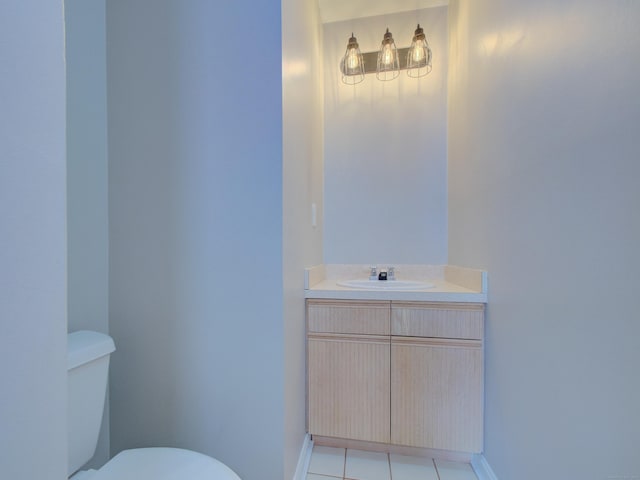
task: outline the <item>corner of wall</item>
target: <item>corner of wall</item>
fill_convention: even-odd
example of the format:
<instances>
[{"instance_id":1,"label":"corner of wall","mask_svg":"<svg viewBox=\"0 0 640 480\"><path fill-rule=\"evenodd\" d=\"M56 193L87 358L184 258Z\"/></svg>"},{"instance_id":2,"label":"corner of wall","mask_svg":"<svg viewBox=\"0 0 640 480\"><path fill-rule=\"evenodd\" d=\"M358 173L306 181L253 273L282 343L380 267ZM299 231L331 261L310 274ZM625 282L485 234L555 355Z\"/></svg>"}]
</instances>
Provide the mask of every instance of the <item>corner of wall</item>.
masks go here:
<instances>
[{"instance_id":1,"label":"corner of wall","mask_svg":"<svg viewBox=\"0 0 640 480\"><path fill-rule=\"evenodd\" d=\"M483 454L473 455L471 462L471 465L479 480L499 480L495 474Z\"/></svg>"}]
</instances>

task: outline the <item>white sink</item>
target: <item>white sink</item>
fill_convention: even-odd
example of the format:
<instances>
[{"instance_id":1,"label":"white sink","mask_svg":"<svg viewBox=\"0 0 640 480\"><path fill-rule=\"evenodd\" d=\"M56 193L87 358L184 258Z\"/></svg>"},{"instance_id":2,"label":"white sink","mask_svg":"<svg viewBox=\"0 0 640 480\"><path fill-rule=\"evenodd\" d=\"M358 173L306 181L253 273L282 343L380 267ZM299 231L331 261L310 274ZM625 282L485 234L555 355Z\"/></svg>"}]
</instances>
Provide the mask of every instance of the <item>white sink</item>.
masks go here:
<instances>
[{"instance_id":1,"label":"white sink","mask_svg":"<svg viewBox=\"0 0 640 480\"><path fill-rule=\"evenodd\" d=\"M381 280L356 279L352 280L348 280L338 281L336 285L345 287L354 288L376 290L420 290L433 288L435 285L427 282L415 281L391 280Z\"/></svg>"}]
</instances>

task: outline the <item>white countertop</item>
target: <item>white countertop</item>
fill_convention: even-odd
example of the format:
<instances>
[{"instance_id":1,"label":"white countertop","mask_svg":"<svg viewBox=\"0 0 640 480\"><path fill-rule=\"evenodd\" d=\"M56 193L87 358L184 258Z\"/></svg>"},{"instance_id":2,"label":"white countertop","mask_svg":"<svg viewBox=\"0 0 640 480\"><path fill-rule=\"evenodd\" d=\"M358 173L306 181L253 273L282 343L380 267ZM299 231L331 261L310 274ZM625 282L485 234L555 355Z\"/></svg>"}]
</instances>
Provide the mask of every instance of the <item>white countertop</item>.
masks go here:
<instances>
[{"instance_id":1,"label":"white countertop","mask_svg":"<svg viewBox=\"0 0 640 480\"><path fill-rule=\"evenodd\" d=\"M436 302L487 303L487 274L483 271L445 265L441 266L419 265L395 265L396 280L416 280L434 284L432 288L409 290L398 290L351 288L338 285L340 281L367 278L369 267L365 265L320 265L305 269L305 298L328 299L419 301Z\"/></svg>"}]
</instances>

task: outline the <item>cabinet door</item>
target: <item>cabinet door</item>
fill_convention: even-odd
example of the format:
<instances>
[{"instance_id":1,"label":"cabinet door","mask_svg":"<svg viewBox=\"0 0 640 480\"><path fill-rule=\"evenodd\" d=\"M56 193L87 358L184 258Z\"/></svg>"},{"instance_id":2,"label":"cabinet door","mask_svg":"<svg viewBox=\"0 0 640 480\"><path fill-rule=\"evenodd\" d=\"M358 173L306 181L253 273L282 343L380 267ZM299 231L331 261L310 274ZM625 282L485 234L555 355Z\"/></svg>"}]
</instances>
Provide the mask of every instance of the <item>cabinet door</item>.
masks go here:
<instances>
[{"instance_id":1,"label":"cabinet door","mask_svg":"<svg viewBox=\"0 0 640 480\"><path fill-rule=\"evenodd\" d=\"M308 340L308 403L309 432L316 435L388 443L390 438L390 338L386 337L351 335L310 334Z\"/></svg>"},{"instance_id":2,"label":"cabinet door","mask_svg":"<svg viewBox=\"0 0 640 480\"><path fill-rule=\"evenodd\" d=\"M483 362L481 341L426 338L392 337L391 358L392 371L391 376L391 421L393 426L391 442L395 444L436 449L460 451L476 453L482 451L483 393Z\"/></svg>"}]
</instances>

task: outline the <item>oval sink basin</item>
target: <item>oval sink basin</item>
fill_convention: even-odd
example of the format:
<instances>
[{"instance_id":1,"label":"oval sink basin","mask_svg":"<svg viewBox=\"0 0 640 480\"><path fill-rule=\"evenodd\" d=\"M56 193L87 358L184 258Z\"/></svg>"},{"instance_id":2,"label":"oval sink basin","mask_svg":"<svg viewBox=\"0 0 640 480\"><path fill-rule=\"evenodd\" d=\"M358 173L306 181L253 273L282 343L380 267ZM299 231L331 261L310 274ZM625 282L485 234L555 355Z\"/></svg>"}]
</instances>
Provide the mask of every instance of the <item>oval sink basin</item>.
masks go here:
<instances>
[{"instance_id":1,"label":"oval sink basin","mask_svg":"<svg viewBox=\"0 0 640 480\"><path fill-rule=\"evenodd\" d=\"M432 288L436 285L427 282L415 281L389 280L384 281L363 279L362 280L357 279L353 280L338 281L337 285L345 287L354 288L376 290L419 290Z\"/></svg>"}]
</instances>

